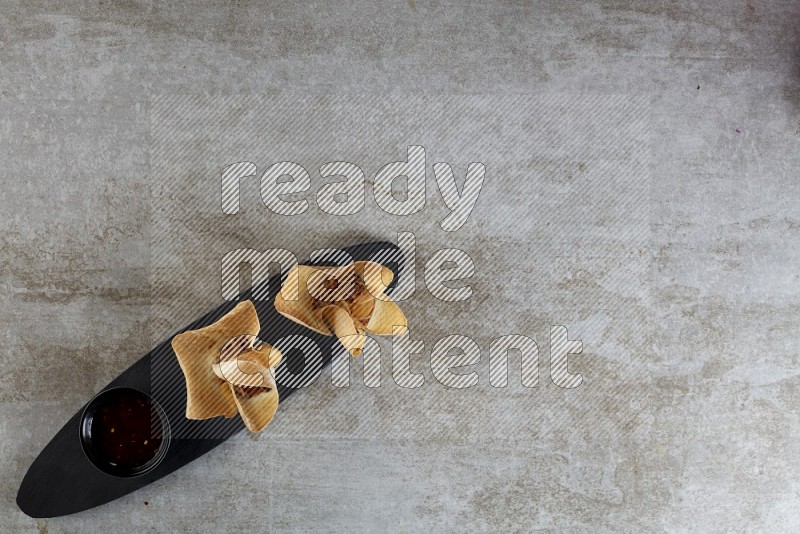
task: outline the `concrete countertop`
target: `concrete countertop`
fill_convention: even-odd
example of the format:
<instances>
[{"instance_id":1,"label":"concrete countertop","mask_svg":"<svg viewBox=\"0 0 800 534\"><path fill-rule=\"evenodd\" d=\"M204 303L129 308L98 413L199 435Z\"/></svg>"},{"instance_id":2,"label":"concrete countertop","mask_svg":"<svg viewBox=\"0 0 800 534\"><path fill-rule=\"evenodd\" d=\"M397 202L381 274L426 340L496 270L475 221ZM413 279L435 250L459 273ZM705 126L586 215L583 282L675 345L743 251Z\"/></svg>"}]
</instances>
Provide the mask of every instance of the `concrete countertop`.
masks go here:
<instances>
[{"instance_id":1,"label":"concrete countertop","mask_svg":"<svg viewBox=\"0 0 800 534\"><path fill-rule=\"evenodd\" d=\"M37 2L3 1L0 10L0 144L3 160L0 202L2 365L0 374L1 530L10 532L179 531L531 531L798 530L800 499L800 386L797 337L800 327L800 5L792 1L467 3L409 1L405 3L271 3ZM36 521L19 512L14 501L20 480L39 451L82 403L169 333L220 302L220 259L236 247L284 247L303 257L313 250L373 238L396 240L398 231L413 232L417 247L417 293L404 304L415 338L425 342L425 352L411 362L426 381L419 389L402 388L393 381L385 338L381 388L365 388L357 370L350 388L335 388L324 378L285 404L263 435L241 435L171 476L110 504L68 517ZM312 175L308 210L295 218L275 215L260 200L257 178L242 184L241 213L232 219L219 210L219 175L225 164L252 160L260 175L272 162L296 161ZM371 185L382 164L404 160L413 143L426 147L426 208L408 217L388 215L375 204ZM439 223L448 213L431 170L434 162L450 162L459 181L472 161L486 163L486 180L471 216L458 231L444 232ZM356 216L331 216L319 208L320 164L335 160L354 162L366 173L366 208ZM461 390L442 386L429 364L435 342L452 333L472 337L481 351L477 386ZM539 387L523 388L513 355L508 389L489 384L489 346L505 333L529 336L540 346ZM443 303L426 290L424 266L438 249L462 249L476 265L468 301ZM580 388L561 389L551 381L549 330L563 324L584 350L569 359L569 371L584 376Z\"/></svg>"}]
</instances>

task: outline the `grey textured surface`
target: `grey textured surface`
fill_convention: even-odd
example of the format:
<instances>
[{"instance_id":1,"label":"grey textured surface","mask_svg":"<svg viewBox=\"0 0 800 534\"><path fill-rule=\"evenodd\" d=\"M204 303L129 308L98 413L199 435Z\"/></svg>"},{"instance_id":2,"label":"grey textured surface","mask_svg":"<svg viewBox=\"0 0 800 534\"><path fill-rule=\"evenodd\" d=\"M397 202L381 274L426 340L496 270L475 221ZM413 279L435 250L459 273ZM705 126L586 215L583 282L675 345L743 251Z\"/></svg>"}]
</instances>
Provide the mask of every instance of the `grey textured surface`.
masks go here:
<instances>
[{"instance_id":1,"label":"grey textured surface","mask_svg":"<svg viewBox=\"0 0 800 534\"><path fill-rule=\"evenodd\" d=\"M794 2L699 2L477 3L308 5L99 3L4 2L0 11L0 145L2 149L2 354L2 528L9 531L190 530L236 528L309 531L384 531L580 529L615 531L798 529L800 440L797 334L800 329L800 202L796 170L800 163L800 7ZM616 94L647 102L649 163L646 173L646 220L624 224L632 232L614 248L608 232L586 245L568 240L523 202L543 182L569 178L569 157L551 174L532 172L529 179L490 175L472 221L450 237L437 227L444 210L438 197L412 222L423 259L442 246L460 246L476 260L476 295L464 306L438 306L424 291L406 307L428 350L441 334L473 332L484 349L493 335L523 332L540 340L553 320L583 340L586 354L575 360L588 383L567 393L544 381L538 390L494 390L481 386L469 391L443 391L429 374L421 390L313 387L287 404L265 434L253 440L243 435L161 482L106 506L70 517L39 521L25 517L14 505L15 490L29 464L58 428L89 396L149 349L162 305L152 294L151 251L162 236L150 220L167 201L153 198L151 113L156 94L287 95L354 94L413 98L460 95L587 95L603 103ZM522 264L526 254L542 275L513 295L488 275L496 257ZM348 225L369 227L368 234L389 234L400 225L349 221L331 235L316 226L313 212L302 220L310 228L305 249L344 243ZM368 173L401 155L405 140L386 134L369 151L344 143ZM463 170L470 144L438 141L432 128L425 146ZM252 156L259 168L273 161L304 157L310 171L321 162L272 143L265 129L264 152ZM619 204L598 202L600 216L580 223L591 228L619 221ZM217 297L197 291L175 320L181 324ZM198 259L186 284L208 285L215 267ZM518 209L516 224L500 224L490 208ZM291 229L273 229L269 246L292 245ZM622 113L608 131L628 128L632 114ZM486 300L495 292L509 298L508 309ZM477 320L487 310L496 313L493 326ZM212 167L229 162L212 156L198 163Z\"/></svg>"}]
</instances>

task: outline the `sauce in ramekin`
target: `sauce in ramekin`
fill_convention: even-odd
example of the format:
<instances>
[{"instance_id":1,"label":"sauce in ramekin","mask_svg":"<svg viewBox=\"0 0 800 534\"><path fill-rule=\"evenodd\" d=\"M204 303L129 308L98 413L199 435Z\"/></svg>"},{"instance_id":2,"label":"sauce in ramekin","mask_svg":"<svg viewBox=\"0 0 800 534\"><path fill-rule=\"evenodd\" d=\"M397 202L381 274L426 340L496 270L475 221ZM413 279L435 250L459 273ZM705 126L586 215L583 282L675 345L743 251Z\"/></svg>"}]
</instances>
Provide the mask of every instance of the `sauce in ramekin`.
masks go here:
<instances>
[{"instance_id":1,"label":"sauce in ramekin","mask_svg":"<svg viewBox=\"0 0 800 534\"><path fill-rule=\"evenodd\" d=\"M107 473L118 476L133 476L144 473L160 461L167 444L165 438L166 421L163 413L157 405L147 394L131 388L115 388L100 394L88 405L82 421L82 437L86 454L96 466Z\"/></svg>"}]
</instances>

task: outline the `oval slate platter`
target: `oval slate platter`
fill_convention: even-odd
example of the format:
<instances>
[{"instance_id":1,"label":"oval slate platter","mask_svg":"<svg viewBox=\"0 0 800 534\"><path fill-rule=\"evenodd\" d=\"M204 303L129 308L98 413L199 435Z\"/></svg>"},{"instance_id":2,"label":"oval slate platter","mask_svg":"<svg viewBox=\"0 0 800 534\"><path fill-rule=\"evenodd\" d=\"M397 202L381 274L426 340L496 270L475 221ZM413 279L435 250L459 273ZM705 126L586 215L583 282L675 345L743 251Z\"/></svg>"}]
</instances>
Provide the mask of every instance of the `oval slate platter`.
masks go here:
<instances>
[{"instance_id":1,"label":"oval slate platter","mask_svg":"<svg viewBox=\"0 0 800 534\"><path fill-rule=\"evenodd\" d=\"M89 461L83 451L79 436L79 425L84 406L70 419L33 462L22 482L17 497L17 504L24 513L36 519L71 514L100 505L125 495L161 478L206 453L243 429L244 425L239 417L228 419L219 418L199 421L185 419L185 380L170 344L171 337L147 354L100 391L116 387L131 387L149 393L164 409L172 429L172 440L165 458L154 470L138 477L120 478L102 472ZM212 323L229 311L241 300L253 299L262 328L258 339L271 344L288 335L301 335L317 344L321 352L321 360L306 360L302 351L289 350L277 371L279 395L282 403L297 389L281 385L281 372L290 372L295 377L316 372L329 363L337 346L334 337L322 336L287 319L276 312L272 302L280 287L279 275L269 279L267 287L247 290L235 301L228 302L177 332L196 329ZM390 288L394 287L403 269L403 257L396 245L386 242L374 242L341 249L355 260L375 260L394 270L395 277ZM298 381L284 381L295 385ZM266 289L268 296L262 294Z\"/></svg>"}]
</instances>

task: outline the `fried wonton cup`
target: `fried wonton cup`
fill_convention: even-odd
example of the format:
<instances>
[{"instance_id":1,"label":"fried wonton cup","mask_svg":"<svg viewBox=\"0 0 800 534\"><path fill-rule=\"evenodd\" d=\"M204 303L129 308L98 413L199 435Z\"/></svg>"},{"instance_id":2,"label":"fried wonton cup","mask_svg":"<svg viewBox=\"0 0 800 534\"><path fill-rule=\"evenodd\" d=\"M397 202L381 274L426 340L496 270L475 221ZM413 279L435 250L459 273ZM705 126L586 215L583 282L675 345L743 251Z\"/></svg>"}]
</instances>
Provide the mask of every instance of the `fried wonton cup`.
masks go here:
<instances>
[{"instance_id":1,"label":"fried wonton cup","mask_svg":"<svg viewBox=\"0 0 800 534\"><path fill-rule=\"evenodd\" d=\"M275 307L278 312L292 320L324 335L335 335L352 356L360 356L368 333L379 335L391 335L395 325L407 329L407 321L401 309L384 294L395 275L392 271L376 262L358 261L342 267L319 267L299 265L294 266L287 275L286 280L275 300Z\"/></svg>"},{"instance_id":2,"label":"fried wonton cup","mask_svg":"<svg viewBox=\"0 0 800 534\"><path fill-rule=\"evenodd\" d=\"M240 413L249 430L257 432L263 429L273 417L278 405L278 392L271 370L280 363L282 356L275 348L257 341L260 325L253 303L245 300L212 325L197 330L184 332L173 338L172 345L186 380L187 400L186 415L187 419L207 419L220 416L228 418Z\"/></svg>"}]
</instances>

